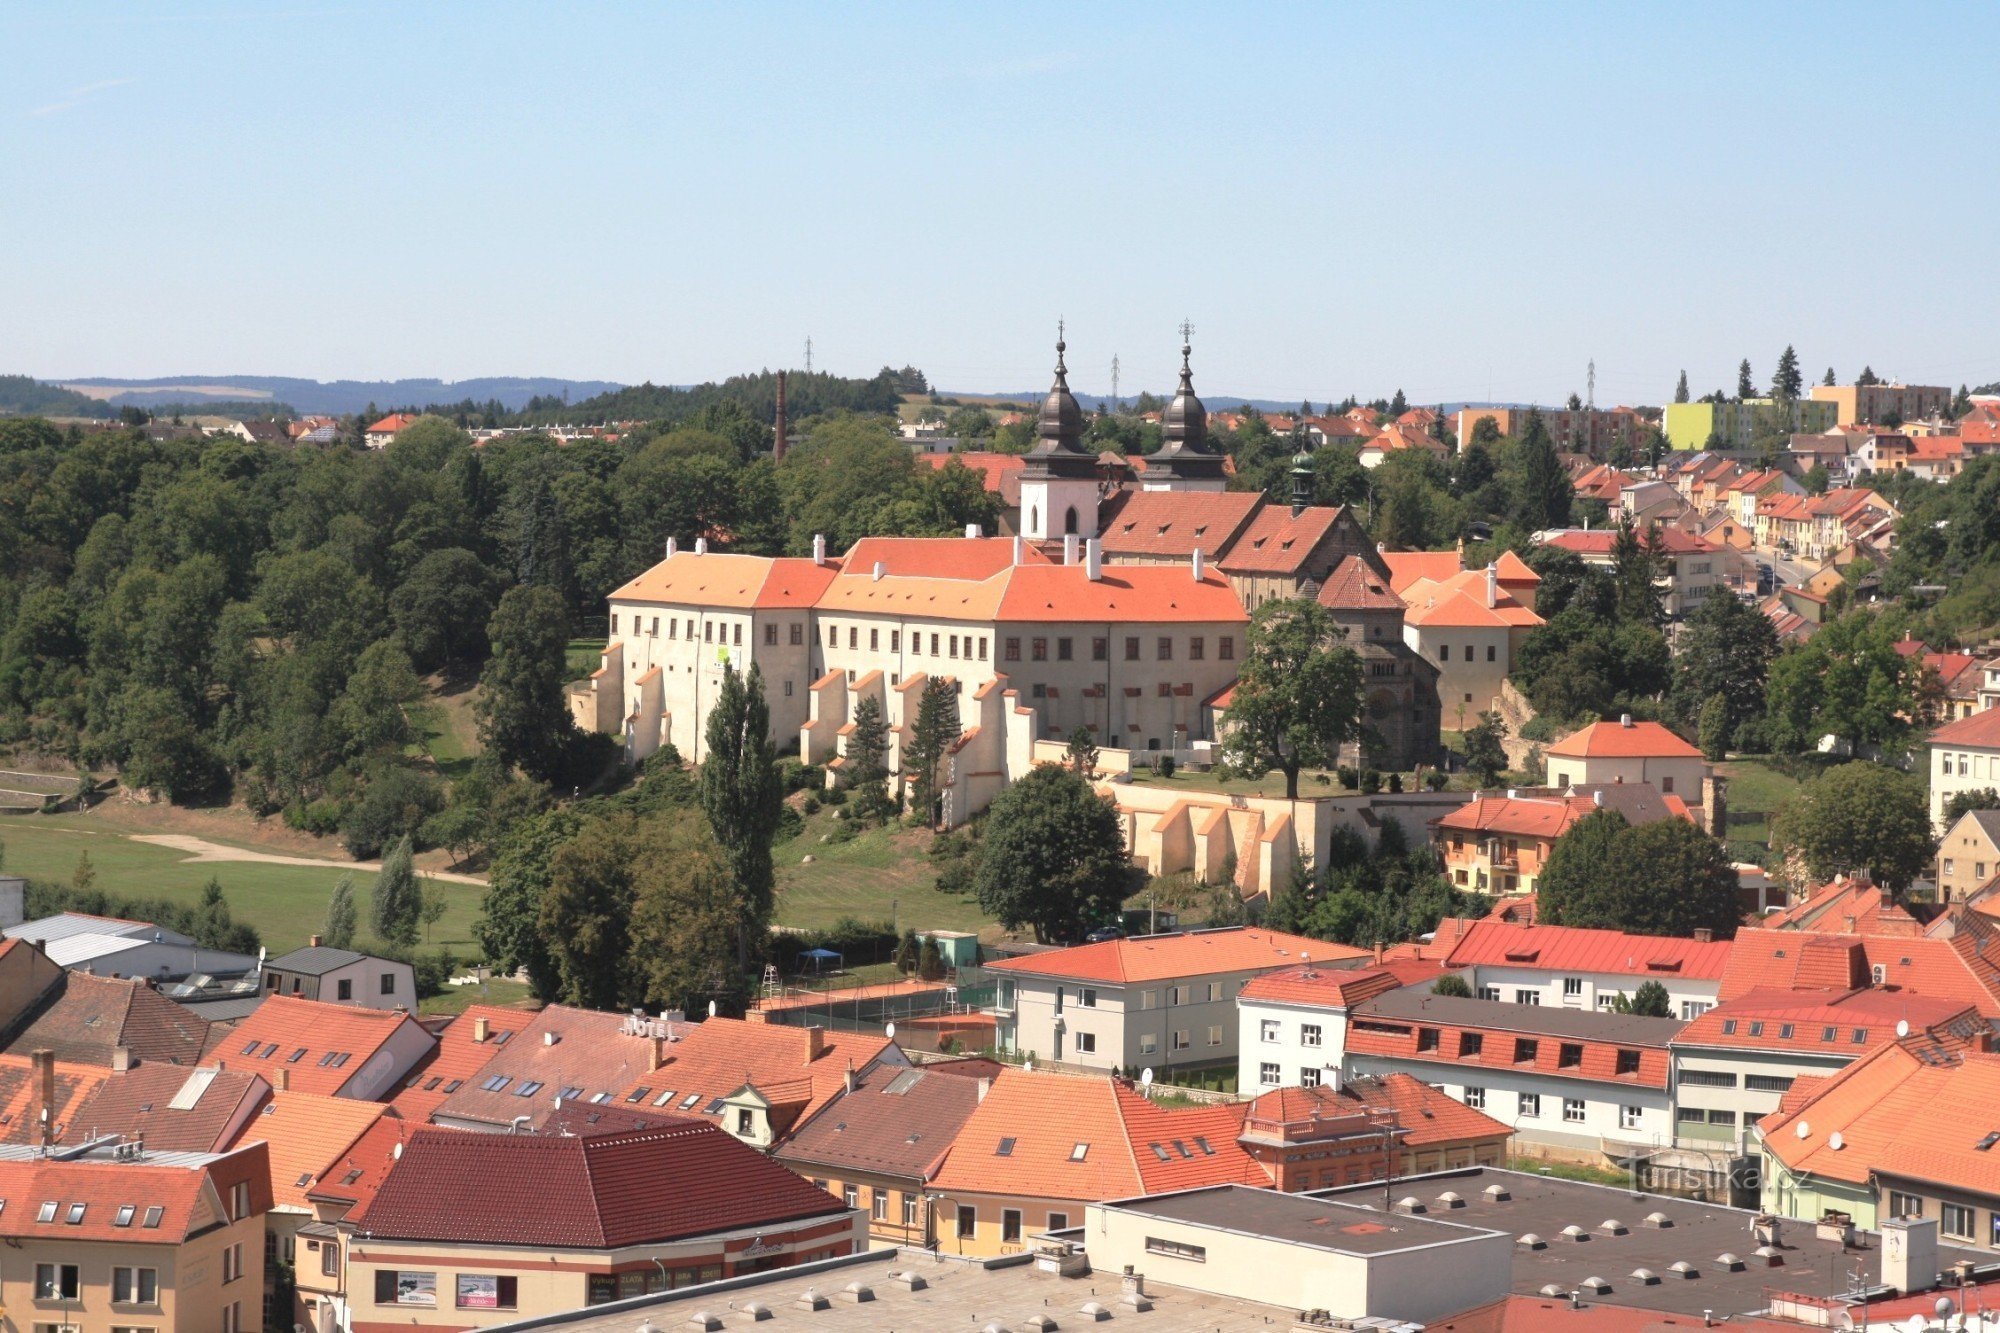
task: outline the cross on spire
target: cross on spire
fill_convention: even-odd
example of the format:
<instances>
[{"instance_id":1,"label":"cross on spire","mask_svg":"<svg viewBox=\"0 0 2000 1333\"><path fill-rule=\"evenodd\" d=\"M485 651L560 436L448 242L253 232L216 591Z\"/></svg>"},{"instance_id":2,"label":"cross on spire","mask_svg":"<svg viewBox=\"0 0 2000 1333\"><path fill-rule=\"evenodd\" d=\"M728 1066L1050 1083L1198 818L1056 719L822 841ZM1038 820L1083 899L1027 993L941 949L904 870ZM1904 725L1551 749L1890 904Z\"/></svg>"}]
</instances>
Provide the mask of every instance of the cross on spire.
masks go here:
<instances>
[{"instance_id":1,"label":"cross on spire","mask_svg":"<svg viewBox=\"0 0 2000 1333\"><path fill-rule=\"evenodd\" d=\"M1178 328L1185 344L1189 341L1194 330L1194 326L1185 317Z\"/></svg>"}]
</instances>

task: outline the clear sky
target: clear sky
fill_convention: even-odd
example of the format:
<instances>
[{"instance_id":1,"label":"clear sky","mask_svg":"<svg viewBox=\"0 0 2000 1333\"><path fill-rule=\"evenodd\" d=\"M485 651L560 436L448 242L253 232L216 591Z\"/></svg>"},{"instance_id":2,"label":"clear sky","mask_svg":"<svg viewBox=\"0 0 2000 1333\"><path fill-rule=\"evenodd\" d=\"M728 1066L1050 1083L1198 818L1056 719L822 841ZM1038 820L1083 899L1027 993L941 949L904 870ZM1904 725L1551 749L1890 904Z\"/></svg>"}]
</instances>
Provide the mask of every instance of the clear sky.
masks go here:
<instances>
[{"instance_id":1,"label":"clear sky","mask_svg":"<svg viewBox=\"0 0 2000 1333\"><path fill-rule=\"evenodd\" d=\"M1105 392L1116 353L1125 394L1170 386L1182 317L1194 321L1199 386L1261 396L1561 399L1596 358L1598 401L1662 402L1683 366L1696 393L1727 386L1747 354L1761 383L1789 341L1815 381L1828 365L1935 383L2000 378L2000 5L1675 4L1281 5L359 4L27 0L0 6L0 292L0 371L56 376L260 373L324 378L528 374L681 383L800 361L810 334L817 368L858 374L913 361L945 388L1045 387L1057 317L1067 318L1073 385Z\"/></svg>"}]
</instances>

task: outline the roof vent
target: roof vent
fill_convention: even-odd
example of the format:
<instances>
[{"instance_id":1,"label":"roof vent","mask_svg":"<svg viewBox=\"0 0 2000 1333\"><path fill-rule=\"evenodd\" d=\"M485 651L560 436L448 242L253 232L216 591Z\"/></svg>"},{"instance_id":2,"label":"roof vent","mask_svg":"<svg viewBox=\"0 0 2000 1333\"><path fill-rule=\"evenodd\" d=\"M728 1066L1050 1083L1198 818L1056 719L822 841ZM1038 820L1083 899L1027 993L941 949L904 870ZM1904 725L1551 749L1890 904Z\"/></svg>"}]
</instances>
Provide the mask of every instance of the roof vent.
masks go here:
<instances>
[{"instance_id":1,"label":"roof vent","mask_svg":"<svg viewBox=\"0 0 2000 1333\"><path fill-rule=\"evenodd\" d=\"M846 1285L840 1294L843 1300L855 1304L871 1302L876 1298L871 1287L857 1280Z\"/></svg>"},{"instance_id":2,"label":"roof vent","mask_svg":"<svg viewBox=\"0 0 2000 1333\"><path fill-rule=\"evenodd\" d=\"M1414 1196L1405 1196L1396 1202L1396 1211L1408 1214L1421 1214L1427 1211L1426 1206L1421 1200Z\"/></svg>"},{"instance_id":3,"label":"roof vent","mask_svg":"<svg viewBox=\"0 0 2000 1333\"><path fill-rule=\"evenodd\" d=\"M1517 1241L1518 1245L1531 1250L1538 1250L1546 1248L1546 1242L1539 1234L1530 1232L1519 1237Z\"/></svg>"},{"instance_id":4,"label":"roof vent","mask_svg":"<svg viewBox=\"0 0 2000 1333\"><path fill-rule=\"evenodd\" d=\"M558 1043L560 1039L559 1034L553 1031L545 1031L543 1034L543 1042L545 1046L552 1047Z\"/></svg>"},{"instance_id":5,"label":"roof vent","mask_svg":"<svg viewBox=\"0 0 2000 1333\"><path fill-rule=\"evenodd\" d=\"M796 1299L794 1303L797 1308L807 1311L816 1311L828 1308L829 1304L827 1297L820 1293L817 1287L808 1287Z\"/></svg>"},{"instance_id":6,"label":"roof vent","mask_svg":"<svg viewBox=\"0 0 2000 1333\"><path fill-rule=\"evenodd\" d=\"M719 1330L723 1327L722 1318L707 1310L700 1310L689 1316L685 1325L687 1329L708 1331Z\"/></svg>"},{"instance_id":7,"label":"roof vent","mask_svg":"<svg viewBox=\"0 0 2000 1333\"><path fill-rule=\"evenodd\" d=\"M1670 1265L1669 1272L1680 1278L1687 1279L1693 1279L1699 1277L1699 1270L1688 1261L1680 1260Z\"/></svg>"},{"instance_id":8,"label":"roof vent","mask_svg":"<svg viewBox=\"0 0 2000 1333\"><path fill-rule=\"evenodd\" d=\"M1109 1310L1099 1302L1092 1301L1084 1304L1078 1310L1079 1317L1091 1322L1102 1322L1110 1319L1111 1315Z\"/></svg>"},{"instance_id":9,"label":"roof vent","mask_svg":"<svg viewBox=\"0 0 2000 1333\"><path fill-rule=\"evenodd\" d=\"M1784 1262L1783 1252L1773 1246L1765 1245L1757 1248L1753 1253L1753 1258L1760 1262L1760 1266L1774 1267L1783 1266Z\"/></svg>"},{"instance_id":10,"label":"roof vent","mask_svg":"<svg viewBox=\"0 0 2000 1333\"><path fill-rule=\"evenodd\" d=\"M1010 1333L1010 1331L1003 1325L996 1321L992 1321L983 1326L979 1333Z\"/></svg>"},{"instance_id":11,"label":"roof vent","mask_svg":"<svg viewBox=\"0 0 2000 1333\"><path fill-rule=\"evenodd\" d=\"M708 547L706 537L696 537L694 544L694 554L698 556L706 555Z\"/></svg>"},{"instance_id":12,"label":"roof vent","mask_svg":"<svg viewBox=\"0 0 2000 1333\"><path fill-rule=\"evenodd\" d=\"M1539 1295L1545 1298L1560 1299L1565 1298L1568 1294L1565 1288L1559 1284L1549 1283L1539 1289Z\"/></svg>"},{"instance_id":13,"label":"roof vent","mask_svg":"<svg viewBox=\"0 0 2000 1333\"><path fill-rule=\"evenodd\" d=\"M1579 1243L1587 1241L1590 1237L1589 1233L1578 1225L1572 1224L1563 1228L1561 1234L1564 1239Z\"/></svg>"},{"instance_id":14,"label":"roof vent","mask_svg":"<svg viewBox=\"0 0 2000 1333\"><path fill-rule=\"evenodd\" d=\"M1669 1229L1675 1224L1666 1214L1659 1212L1652 1212L1644 1220L1643 1225L1652 1229Z\"/></svg>"},{"instance_id":15,"label":"roof vent","mask_svg":"<svg viewBox=\"0 0 2000 1333\"><path fill-rule=\"evenodd\" d=\"M1717 1257L1716 1262L1725 1272L1743 1272L1746 1266L1743 1260L1731 1252L1725 1252Z\"/></svg>"},{"instance_id":16,"label":"roof vent","mask_svg":"<svg viewBox=\"0 0 2000 1333\"><path fill-rule=\"evenodd\" d=\"M742 1307L740 1313L748 1315L752 1322L758 1322L774 1318L773 1312L769 1306L762 1302L753 1301Z\"/></svg>"},{"instance_id":17,"label":"roof vent","mask_svg":"<svg viewBox=\"0 0 2000 1333\"><path fill-rule=\"evenodd\" d=\"M878 560L873 563L871 577L871 581L879 581L886 575L886 567L883 561Z\"/></svg>"},{"instance_id":18,"label":"roof vent","mask_svg":"<svg viewBox=\"0 0 2000 1333\"><path fill-rule=\"evenodd\" d=\"M1483 1192L1488 1199L1493 1202L1505 1202L1511 1200L1511 1192L1503 1185L1495 1184L1487 1187Z\"/></svg>"},{"instance_id":19,"label":"roof vent","mask_svg":"<svg viewBox=\"0 0 2000 1333\"><path fill-rule=\"evenodd\" d=\"M922 1275L910 1270L892 1272L889 1276L890 1281L907 1290L913 1292L927 1289L928 1285L927 1281Z\"/></svg>"},{"instance_id":20,"label":"roof vent","mask_svg":"<svg viewBox=\"0 0 2000 1333\"><path fill-rule=\"evenodd\" d=\"M1600 1224L1599 1231L1607 1236L1618 1236L1628 1234L1628 1228L1621 1222L1615 1219L1608 1219Z\"/></svg>"},{"instance_id":21,"label":"roof vent","mask_svg":"<svg viewBox=\"0 0 2000 1333\"><path fill-rule=\"evenodd\" d=\"M1578 1286L1578 1290L1595 1294L1602 1294L1611 1291L1611 1285L1601 1277L1591 1276L1583 1280Z\"/></svg>"},{"instance_id":22,"label":"roof vent","mask_svg":"<svg viewBox=\"0 0 2000 1333\"><path fill-rule=\"evenodd\" d=\"M1658 1274L1649 1269L1642 1267L1634 1270L1630 1276L1634 1280L1645 1286L1656 1285L1661 1281Z\"/></svg>"},{"instance_id":23,"label":"roof vent","mask_svg":"<svg viewBox=\"0 0 2000 1333\"><path fill-rule=\"evenodd\" d=\"M1052 1317L1046 1314L1035 1314L1028 1317L1024 1322L1026 1328L1044 1333L1051 1333L1059 1328L1058 1322Z\"/></svg>"},{"instance_id":24,"label":"roof vent","mask_svg":"<svg viewBox=\"0 0 2000 1333\"><path fill-rule=\"evenodd\" d=\"M1442 1207L1448 1210L1465 1207L1465 1200L1457 1192L1447 1191L1438 1196L1436 1202Z\"/></svg>"},{"instance_id":25,"label":"roof vent","mask_svg":"<svg viewBox=\"0 0 2000 1333\"><path fill-rule=\"evenodd\" d=\"M1623 713L1620 718L1620 725L1624 728L1633 728L1633 717L1628 713Z\"/></svg>"}]
</instances>

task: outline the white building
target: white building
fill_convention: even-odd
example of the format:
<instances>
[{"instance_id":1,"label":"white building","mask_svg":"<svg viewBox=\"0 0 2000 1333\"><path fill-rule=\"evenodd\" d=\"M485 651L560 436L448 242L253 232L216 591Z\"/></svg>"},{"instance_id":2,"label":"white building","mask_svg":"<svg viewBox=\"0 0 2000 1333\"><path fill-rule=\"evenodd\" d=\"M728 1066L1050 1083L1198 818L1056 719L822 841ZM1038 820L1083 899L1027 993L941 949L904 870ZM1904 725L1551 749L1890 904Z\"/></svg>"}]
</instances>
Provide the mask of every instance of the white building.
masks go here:
<instances>
[{"instance_id":1,"label":"white building","mask_svg":"<svg viewBox=\"0 0 2000 1333\"><path fill-rule=\"evenodd\" d=\"M1441 969L1434 963L1408 962L1368 965L1365 961L1355 967L1308 963L1261 974L1244 983L1237 997L1237 1087L1240 1093L1257 1093L1278 1087L1335 1085L1345 1049L1349 1015L1354 1007L1389 991L1408 985L1426 989Z\"/></svg>"},{"instance_id":2,"label":"white building","mask_svg":"<svg viewBox=\"0 0 2000 1333\"><path fill-rule=\"evenodd\" d=\"M408 963L320 945L320 936L312 936L310 945L266 962L263 973L263 988L267 993L379 1009L414 1009L417 1000L413 967Z\"/></svg>"},{"instance_id":3,"label":"white building","mask_svg":"<svg viewBox=\"0 0 2000 1333\"><path fill-rule=\"evenodd\" d=\"M1632 935L1619 931L1525 924L1488 918L1471 924L1450 952L1445 964L1465 981L1475 997L1514 1004L1597 1011L1611 1010L1621 995L1629 997L1646 981L1657 981L1666 991L1672 1012L1686 1022L1714 1007L1731 950L1729 941Z\"/></svg>"},{"instance_id":4,"label":"white building","mask_svg":"<svg viewBox=\"0 0 2000 1333\"><path fill-rule=\"evenodd\" d=\"M1928 737L1931 759L1930 795L1932 823L1936 832L1944 832L1944 809L1955 794L1983 789L2000 789L2000 707L1989 707L1940 727ZM1989 679L2000 677L2000 663L1986 668Z\"/></svg>"}]
</instances>

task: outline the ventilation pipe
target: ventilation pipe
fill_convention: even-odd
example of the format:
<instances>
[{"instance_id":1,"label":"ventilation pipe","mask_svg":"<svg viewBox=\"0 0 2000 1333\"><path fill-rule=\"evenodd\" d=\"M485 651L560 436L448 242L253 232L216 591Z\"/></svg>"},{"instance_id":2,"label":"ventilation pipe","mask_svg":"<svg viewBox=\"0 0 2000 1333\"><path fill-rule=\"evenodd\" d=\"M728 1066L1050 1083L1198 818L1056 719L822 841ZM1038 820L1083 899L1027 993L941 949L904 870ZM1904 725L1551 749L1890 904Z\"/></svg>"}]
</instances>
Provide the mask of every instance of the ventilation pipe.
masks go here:
<instances>
[{"instance_id":1,"label":"ventilation pipe","mask_svg":"<svg viewBox=\"0 0 2000 1333\"><path fill-rule=\"evenodd\" d=\"M706 537L697 537L694 542L693 552L697 556L701 556L707 554L707 541Z\"/></svg>"},{"instance_id":2,"label":"ventilation pipe","mask_svg":"<svg viewBox=\"0 0 2000 1333\"><path fill-rule=\"evenodd\" d=\"M983 534L980 525L976 523L969 523L965 525L964 536L969 539L979 539Z\"/></svg>"},{"instance_id":3,"label":"ventilation pipe","mask_svg":"<svg viewBox=\"0 0 2000 1333\"><path fill-rule=\"evenodd\" d=\"M1486 569L1486 604L1489 609L1496 607L1498 592L1497 565L1490 561Z\"/></svg>"},{"instance_id":4,"label":"ventilation pipe","mask_svg":"<svg viewBox=\"0 0 2000 1333\"><path fill-rule=\"evenodd\" d=\"M886 568L884 562L878 560L873 563L871 574L871 580L878 582L883 578L886 572Z\"/></svg>"},{"instance_id":5,"label":"ventilation pipe","mask_svg":"<svg viewBox=\"0 0 2000 1333\"><path fill-rule=\"evenodd\" d=\"M812 546L812 558L815 566L825 566L827 562L826 541L823 534L815 534Z\"/></svg>"},{"instance_id":6,"label":"ventilation pipe","mask_svg":"<svg viewBox=\"0 0 2000 1333\"><path fill-rule=\"evenodd\" d=\"M670 536L666 539L665 550L665 554L668 559L673 558L678 552L678 545L677 538Z\"/></svg>"},{"instance_id":7,"label":"ventilation pipe","mask_svg":"<svg viewBox=\"0 0 2000 1333\"><path fill-rule=\"evenodd\" d=\"M1102 576L1102 556L1100 542L1095 536L1086 540L1084 549L1085 570L1087 579L1091 581L1100 581Z\"/></svg>"},{"instance_id":8,"label":"ventilation pipe","mask_svg":"<svg viewBox=\"0 0 2000 1333\"><path fill-rule=\"evenodd\" d=\"M1012 548L1011 563L1018 566L1025 562L1025 537L1016 534L1012 540Z\"/></svg>"},{"instance_id":9,"label":"ventilation pipe","mask_svg":"<svg viewBox=\"0 0 2000 1333\"><path fill-rule=\"evenodd\" d=\"M1201 548L1197 547L1192 551L1191 562L1191 570L1194 581L1199 582L1203 580L1205 571L1204 566L1204 555Z\"/></svg>"},{"instance_id":10,"label":"ventilation pipe","mask_svg":"<svg viewBox=\"0 0 2000 1333\"><path fill-rule=\"evenodd\" d=\"M1078 563L1080 548L1080 538L1075 534L1066 534L1064 538L1063 553L1063 565L1072 566Z\"/></svg>"}]
</instances>

